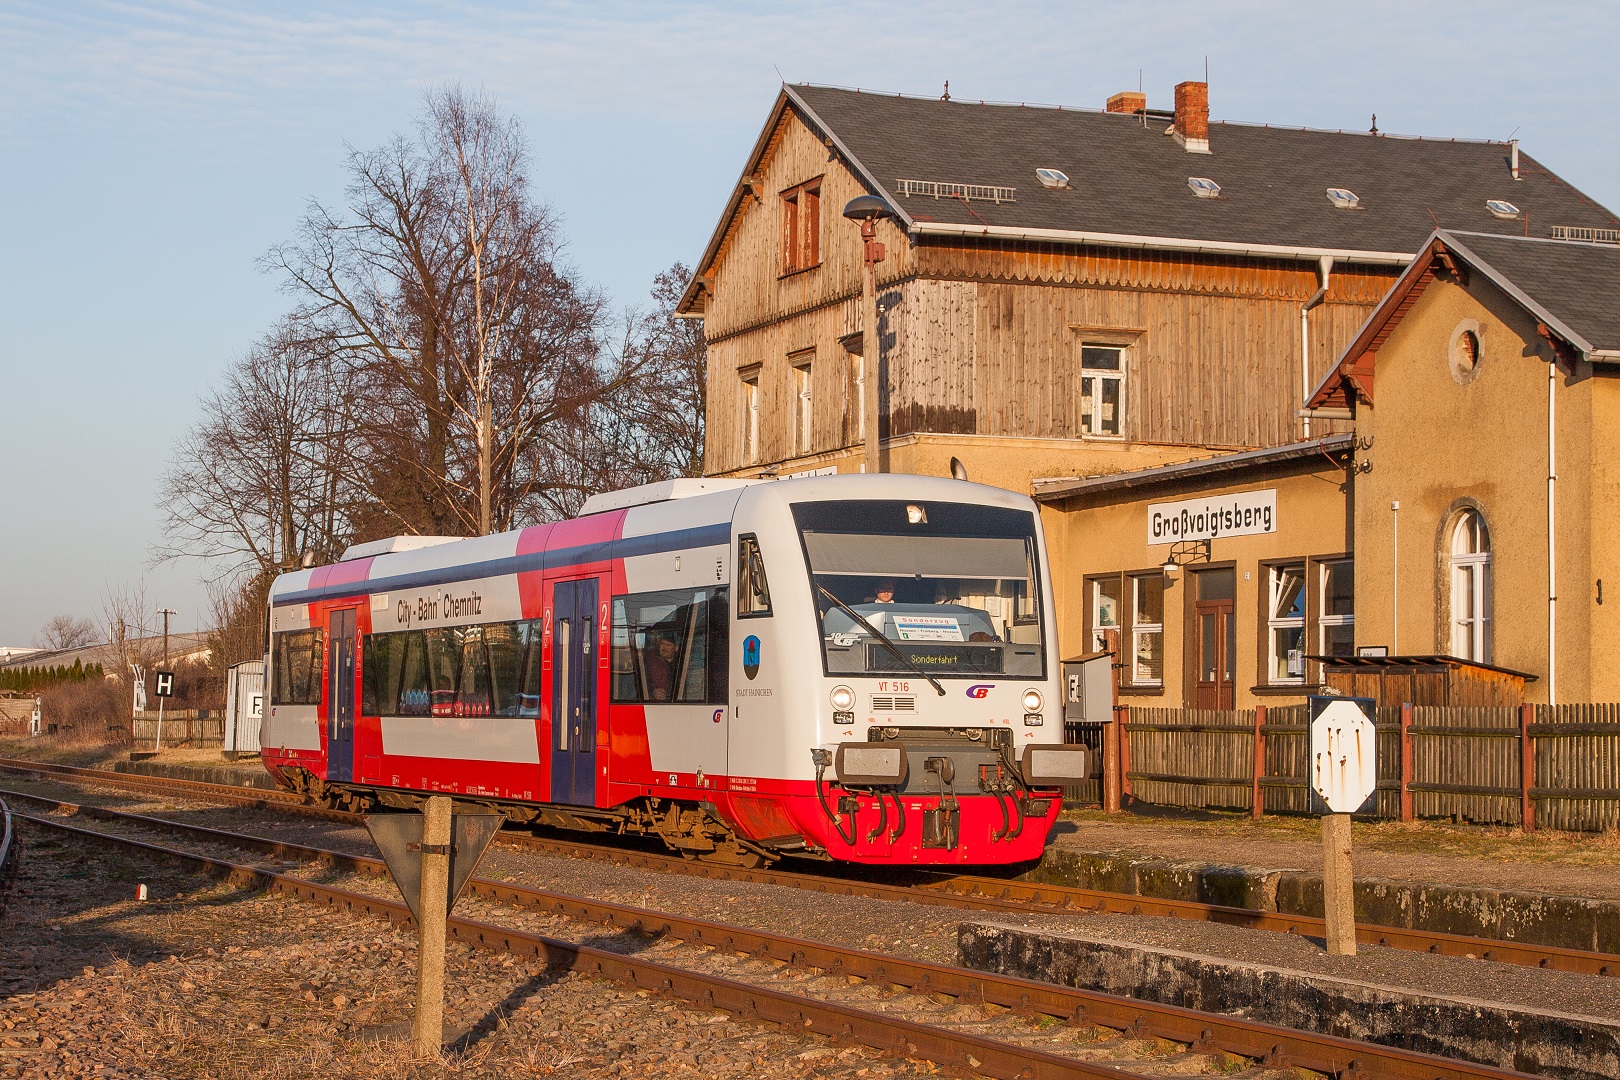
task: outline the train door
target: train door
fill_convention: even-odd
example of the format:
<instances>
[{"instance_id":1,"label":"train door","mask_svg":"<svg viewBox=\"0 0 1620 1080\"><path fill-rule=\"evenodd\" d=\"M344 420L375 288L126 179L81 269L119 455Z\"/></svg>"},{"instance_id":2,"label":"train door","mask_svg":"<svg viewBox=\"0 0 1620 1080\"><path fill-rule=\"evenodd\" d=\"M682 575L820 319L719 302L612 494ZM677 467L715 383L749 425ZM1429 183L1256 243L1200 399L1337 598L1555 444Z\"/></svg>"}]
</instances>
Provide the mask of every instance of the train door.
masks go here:
<instances>
[{"instance_id":1,"label":"train door","mask_svg":"<svg viewBox=\"0 0 1620 1080\"><path fill-rule=\"evenodd\" d=\"M596 578L556 582L553 594L553 630L551 650L552 686L552 802L580 805L595 805L596 692L597 584Z\"/></svg>"},{"instance_id":2,"label":"train door","mask_svg":"<svg viewBox=\"0 0 1620 1080\"><path fill-rule=\"evenodd\" d=\"M353 781L355 709L356 609L331 611L329 625L330 641L329 654L328 779L332 781Z\"/></svg>"}]
</instances>

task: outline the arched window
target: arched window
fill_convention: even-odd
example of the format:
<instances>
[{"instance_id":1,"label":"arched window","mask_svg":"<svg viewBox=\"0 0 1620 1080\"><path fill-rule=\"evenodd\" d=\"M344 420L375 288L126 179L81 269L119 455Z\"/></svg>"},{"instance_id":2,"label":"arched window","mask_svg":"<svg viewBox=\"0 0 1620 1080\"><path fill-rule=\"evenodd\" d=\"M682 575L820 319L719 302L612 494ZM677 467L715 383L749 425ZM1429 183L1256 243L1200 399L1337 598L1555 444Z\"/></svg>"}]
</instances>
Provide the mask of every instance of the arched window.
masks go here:
<instances>
[{"instance_id":1,"label":"arched window","mask_svg":"<svg viewBox=\"0 0 1620 1080\"><path fill-rule=\"evenodd\" d=\"M1483 663L1491 663L1490 606L1490 546L1488 529L1479 513L1473 510L1465 510L1454 525L1451 540L1451 575L1452 655Z\"/></svg>"}]
</instances>

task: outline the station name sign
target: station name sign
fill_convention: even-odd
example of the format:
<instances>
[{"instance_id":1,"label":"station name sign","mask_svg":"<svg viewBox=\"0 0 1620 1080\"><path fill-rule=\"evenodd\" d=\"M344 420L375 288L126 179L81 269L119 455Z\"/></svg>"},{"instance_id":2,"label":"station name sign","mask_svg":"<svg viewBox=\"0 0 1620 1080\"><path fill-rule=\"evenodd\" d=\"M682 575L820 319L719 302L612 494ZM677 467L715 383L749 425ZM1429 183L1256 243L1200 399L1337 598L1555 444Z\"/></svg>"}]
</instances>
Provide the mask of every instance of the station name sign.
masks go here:
<instances>
[{"instance_id":1,"label":"station name sign","mask_svg":"<svg viewBox=\"0 0 1620 1080\"><path fill-rule=\"evenodd\" d=\"M1161 545L1194 540L1211 540L1224 537L1275 533L1277 525L1276 489L1262 489L1167 503L1149 504L1147 508L1148 545Z\"/></svg>"}]
</instances>

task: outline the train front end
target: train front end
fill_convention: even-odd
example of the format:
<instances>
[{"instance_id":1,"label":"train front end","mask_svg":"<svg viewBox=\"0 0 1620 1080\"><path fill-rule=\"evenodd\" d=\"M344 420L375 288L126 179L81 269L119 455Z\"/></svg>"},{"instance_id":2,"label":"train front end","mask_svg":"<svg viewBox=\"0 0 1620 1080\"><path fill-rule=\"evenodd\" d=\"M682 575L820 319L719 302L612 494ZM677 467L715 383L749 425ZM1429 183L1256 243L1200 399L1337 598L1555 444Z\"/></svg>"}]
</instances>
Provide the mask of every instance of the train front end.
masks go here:
<instances>
[{"instance_id":1,"label":"train front end","mask_svg":"<svg viewBox=\"0 0 1620 1080\"><path fill-rule=\"evenodd\" d=\"M745 537L746 515L739 514L738 633L742 638L743 679L733 681L738 715L732 719L733 788L750 772L749 707L775 696L787 739L775 753L753 741L760 765L782 753L792 795L782 800L804 845L834 859L871 863L952 865L1010 863L1039 858L1061 806L1061 786L1083 780L1089 763L1082 747L1065 745L1053 603L1038 512L1032 501L1013 492L950 480L908 475L795 480L750 490L761 505L761 529ZM770 665L767 650L774 645L793 663Z\"/></svg>"}]
</instances>

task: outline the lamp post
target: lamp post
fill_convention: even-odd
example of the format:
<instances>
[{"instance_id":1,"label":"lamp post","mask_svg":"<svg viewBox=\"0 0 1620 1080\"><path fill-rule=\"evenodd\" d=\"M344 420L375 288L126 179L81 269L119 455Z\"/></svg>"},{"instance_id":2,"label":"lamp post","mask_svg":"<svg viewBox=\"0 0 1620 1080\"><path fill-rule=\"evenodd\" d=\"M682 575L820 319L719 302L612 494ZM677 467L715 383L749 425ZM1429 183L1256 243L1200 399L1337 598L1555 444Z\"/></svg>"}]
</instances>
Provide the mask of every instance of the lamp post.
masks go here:
<instances>
[{"instance_id":1,"label":"lamp post","mask_svg":"<svg viewBox=\"0 0 1620 1080\"><path fill-rule=\"evenodd\" d=\"M880 348L875 280L877 262L882 262L886 254L884 245L876 239L876 223L879 219L893 216L893 211L883 199L872 195L861 195L849 201L842 212L846 218L860 223L863 246L863 315L864 325L862 337L863 383L863 421L865 466L868 473L886 471L881 460L878 435Z\"/></svg>"}]
</instances>

